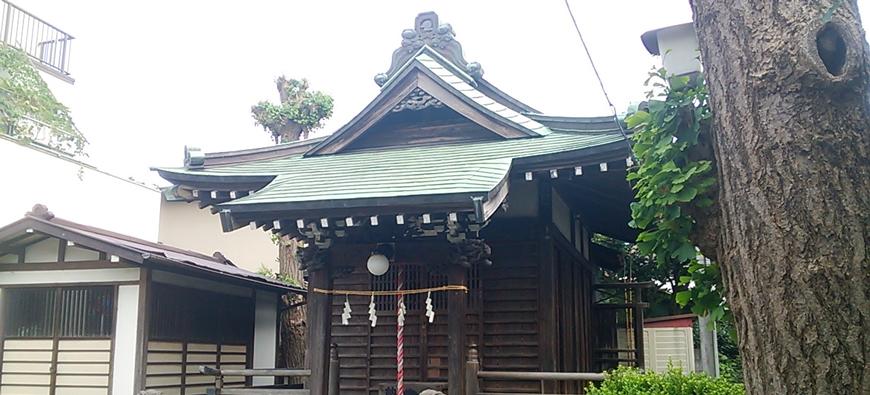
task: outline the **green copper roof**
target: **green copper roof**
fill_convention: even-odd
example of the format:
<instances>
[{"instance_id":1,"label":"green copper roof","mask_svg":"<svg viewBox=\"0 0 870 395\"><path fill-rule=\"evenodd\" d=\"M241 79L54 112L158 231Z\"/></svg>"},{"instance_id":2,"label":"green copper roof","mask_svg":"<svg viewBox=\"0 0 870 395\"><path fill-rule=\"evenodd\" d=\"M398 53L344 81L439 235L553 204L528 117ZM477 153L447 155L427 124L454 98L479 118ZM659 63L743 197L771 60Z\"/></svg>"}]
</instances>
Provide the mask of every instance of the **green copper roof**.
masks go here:
<instances>
[{"instance_id":1,"label":"green copper roof","mask_svg":"<svg viewBox=\"0 0 870 395\"><path fill-rule=\"evenodd\" d=\"M464 193L475 194L489 192L508 175L513 160L517 159L585 149L624 140L619 133L603 133L553 132L545 136L505 140L408 147L395 147L365 151L346 152L341 154L307 157L297 154L280 158L198 169L174 168L161 168L156 170L169 174L211 176L276 176L270 184L251 195L231 201L229 205L247 205L263 203L289 203L322 200L352 199Z\"/></svg>"},{"instance_id":2,"label":"green copper roof","mask_svg":"<svg viewBox=\"0 0 870 395\"><path fill-rule=\"evenodd\" d=\"M415 59L435 74L439 78L488 111L492 114L505 120L513 124L518 127L532 132L541 135L549 133L549 129L545 126L511 109L482 93L468 83L466 78L461 78L448 66L450 63L433 50L425 51L428 47L424 47Z\"/></svg>"}]
</instances>

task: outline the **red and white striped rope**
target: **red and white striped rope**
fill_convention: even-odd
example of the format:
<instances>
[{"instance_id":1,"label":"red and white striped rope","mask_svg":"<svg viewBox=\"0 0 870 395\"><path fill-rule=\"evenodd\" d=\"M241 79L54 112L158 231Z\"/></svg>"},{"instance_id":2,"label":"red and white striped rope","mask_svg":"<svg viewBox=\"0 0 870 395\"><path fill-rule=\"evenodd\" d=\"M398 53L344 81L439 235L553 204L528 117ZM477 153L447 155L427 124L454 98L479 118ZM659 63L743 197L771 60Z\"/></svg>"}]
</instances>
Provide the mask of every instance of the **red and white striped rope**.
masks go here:
<instances>
[{"instance_id":1,"label":"red and white striped rope","mask_svg":"<svg viewBox=\"0 0 870 395\"><path fill-rule=\"evenodd\" d=\"M397 380L396 395L404 395L404 352L403 348L404 344L404 327L398 318L401 312L404 301L404 295L400 293L397 296ZM404 272L403 268L399 267L398 272L397 287L397 291L402 291L404 284Z\"/></svg>"}]
</instances>

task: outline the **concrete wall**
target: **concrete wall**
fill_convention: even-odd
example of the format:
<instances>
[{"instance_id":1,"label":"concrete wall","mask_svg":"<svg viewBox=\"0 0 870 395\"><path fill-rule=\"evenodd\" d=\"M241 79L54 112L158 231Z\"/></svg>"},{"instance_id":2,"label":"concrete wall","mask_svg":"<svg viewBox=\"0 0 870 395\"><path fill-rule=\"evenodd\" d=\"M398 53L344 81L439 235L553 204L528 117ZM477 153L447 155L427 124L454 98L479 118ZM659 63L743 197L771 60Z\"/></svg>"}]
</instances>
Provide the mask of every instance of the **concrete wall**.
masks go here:
<instances>
[{"instance_id":1,"label":"concrete wall","mask_svg":"<svg viewBox=\"0 0 870 395\"><path fill-rule=\"evenodd\" d=\"M18 220L37 203L44 204L58 217L154 241L157 236L159 191L146 187L57 155L48 151L21 144L4 136L0 136L0 166L3 183L9 188L0 205L0 226Z\"/></svg>"},{"instance_id":2,"label":"concrete wall","mask_svg":"<svg viewBox=\"0 0 870 395\"><path fill-rule=\"evenodd\" d=\"M261 265L265 265L274 271L278 272L278 247L271 241L270 233L260 230L252 230L247 227L228 233L222 232L219 217L211 214L208 209L199 209L197 203L189 203L182 201L168 201L161 197L160 208L158 241L167 244L208 254L219 251L239 267L255 272L259 269Z\"/></svg>"}]
</instances>

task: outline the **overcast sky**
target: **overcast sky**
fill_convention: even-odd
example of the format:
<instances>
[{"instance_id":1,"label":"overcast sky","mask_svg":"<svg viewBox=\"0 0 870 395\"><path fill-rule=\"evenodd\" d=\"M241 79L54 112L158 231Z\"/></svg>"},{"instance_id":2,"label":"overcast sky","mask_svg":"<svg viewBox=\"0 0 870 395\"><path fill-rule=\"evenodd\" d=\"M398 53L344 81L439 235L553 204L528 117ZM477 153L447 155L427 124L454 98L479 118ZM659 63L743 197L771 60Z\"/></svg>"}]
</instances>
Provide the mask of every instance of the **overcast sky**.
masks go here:
<instances>
[{"instance_id":1,"label":"overcast sky","mask_svg":"<svg viewBox=\"0 0 870 395\"><path fill-rule=\"evenodd\" d=\"M57 87L58 95L71 109L74 120L89 140L89 162L120 175L165 184L147 170L151 166L180 166L185 145L199 146L208 152L240 149L271 144L269 134L253 124L249 107L260 100L278 100L273 80L280 75L309 79L312 89L325 91L335 99L335 114L317 134L332 133L362 109L379 92L372 76L389 68L392 51L400 46L402 29L411 28L417 12L437 11L442 23L451 23L467 60L481 62L485 78L508 93L547 114L592 116L610 113L561 0L509 1L430 0L426 1L179 1L15 0L18 5L75 36L70 61L74 87ZM638 36L648 30L692 20L687 0L571 0L572 8L613 102L620 111L643 98L646 73L658 61L646 52Z\"/></svg>"}]
</instances>

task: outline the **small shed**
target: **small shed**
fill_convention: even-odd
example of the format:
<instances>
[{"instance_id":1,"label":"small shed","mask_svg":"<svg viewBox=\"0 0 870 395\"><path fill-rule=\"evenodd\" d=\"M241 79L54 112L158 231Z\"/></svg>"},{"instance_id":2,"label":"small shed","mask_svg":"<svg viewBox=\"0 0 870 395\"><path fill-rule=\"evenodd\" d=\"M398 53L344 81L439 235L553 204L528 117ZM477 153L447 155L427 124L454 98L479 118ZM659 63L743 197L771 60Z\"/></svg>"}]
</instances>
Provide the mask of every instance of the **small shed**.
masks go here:
<instances>
[{"instance_id":1,"label":"small shed","mask_svg":"<svg viewBox=\"0 0 870 395\"><path fill-rule=\"evenodd\" d=\"M275 367L278 336L279 298L285 293L304 293L304 290L241 269L218 253L212 256L147 241L57 218L39 204L23 218L0 229L0 389L1 394L56 395L130 395L145 389L155 389L164 394L204 394L215 379L198 374L198 365L220 366L226 369ZM228 378L227 382L236 385L272 383L262 382L246 383L244 378Z\"/></svg>"},{"instance_id":2,"label":"small shed","mask_svg":"<svg viewBox=\"0 0 870 395\"><path fill-rule=\"evenodd\" d=\"M686 373L695 372L693 325L696 318L695 314L682 314L669 316L649 318L644 321L645 368L657 372L666 372L670 365L681 369Z\"/></svg>"}]
</instances>

